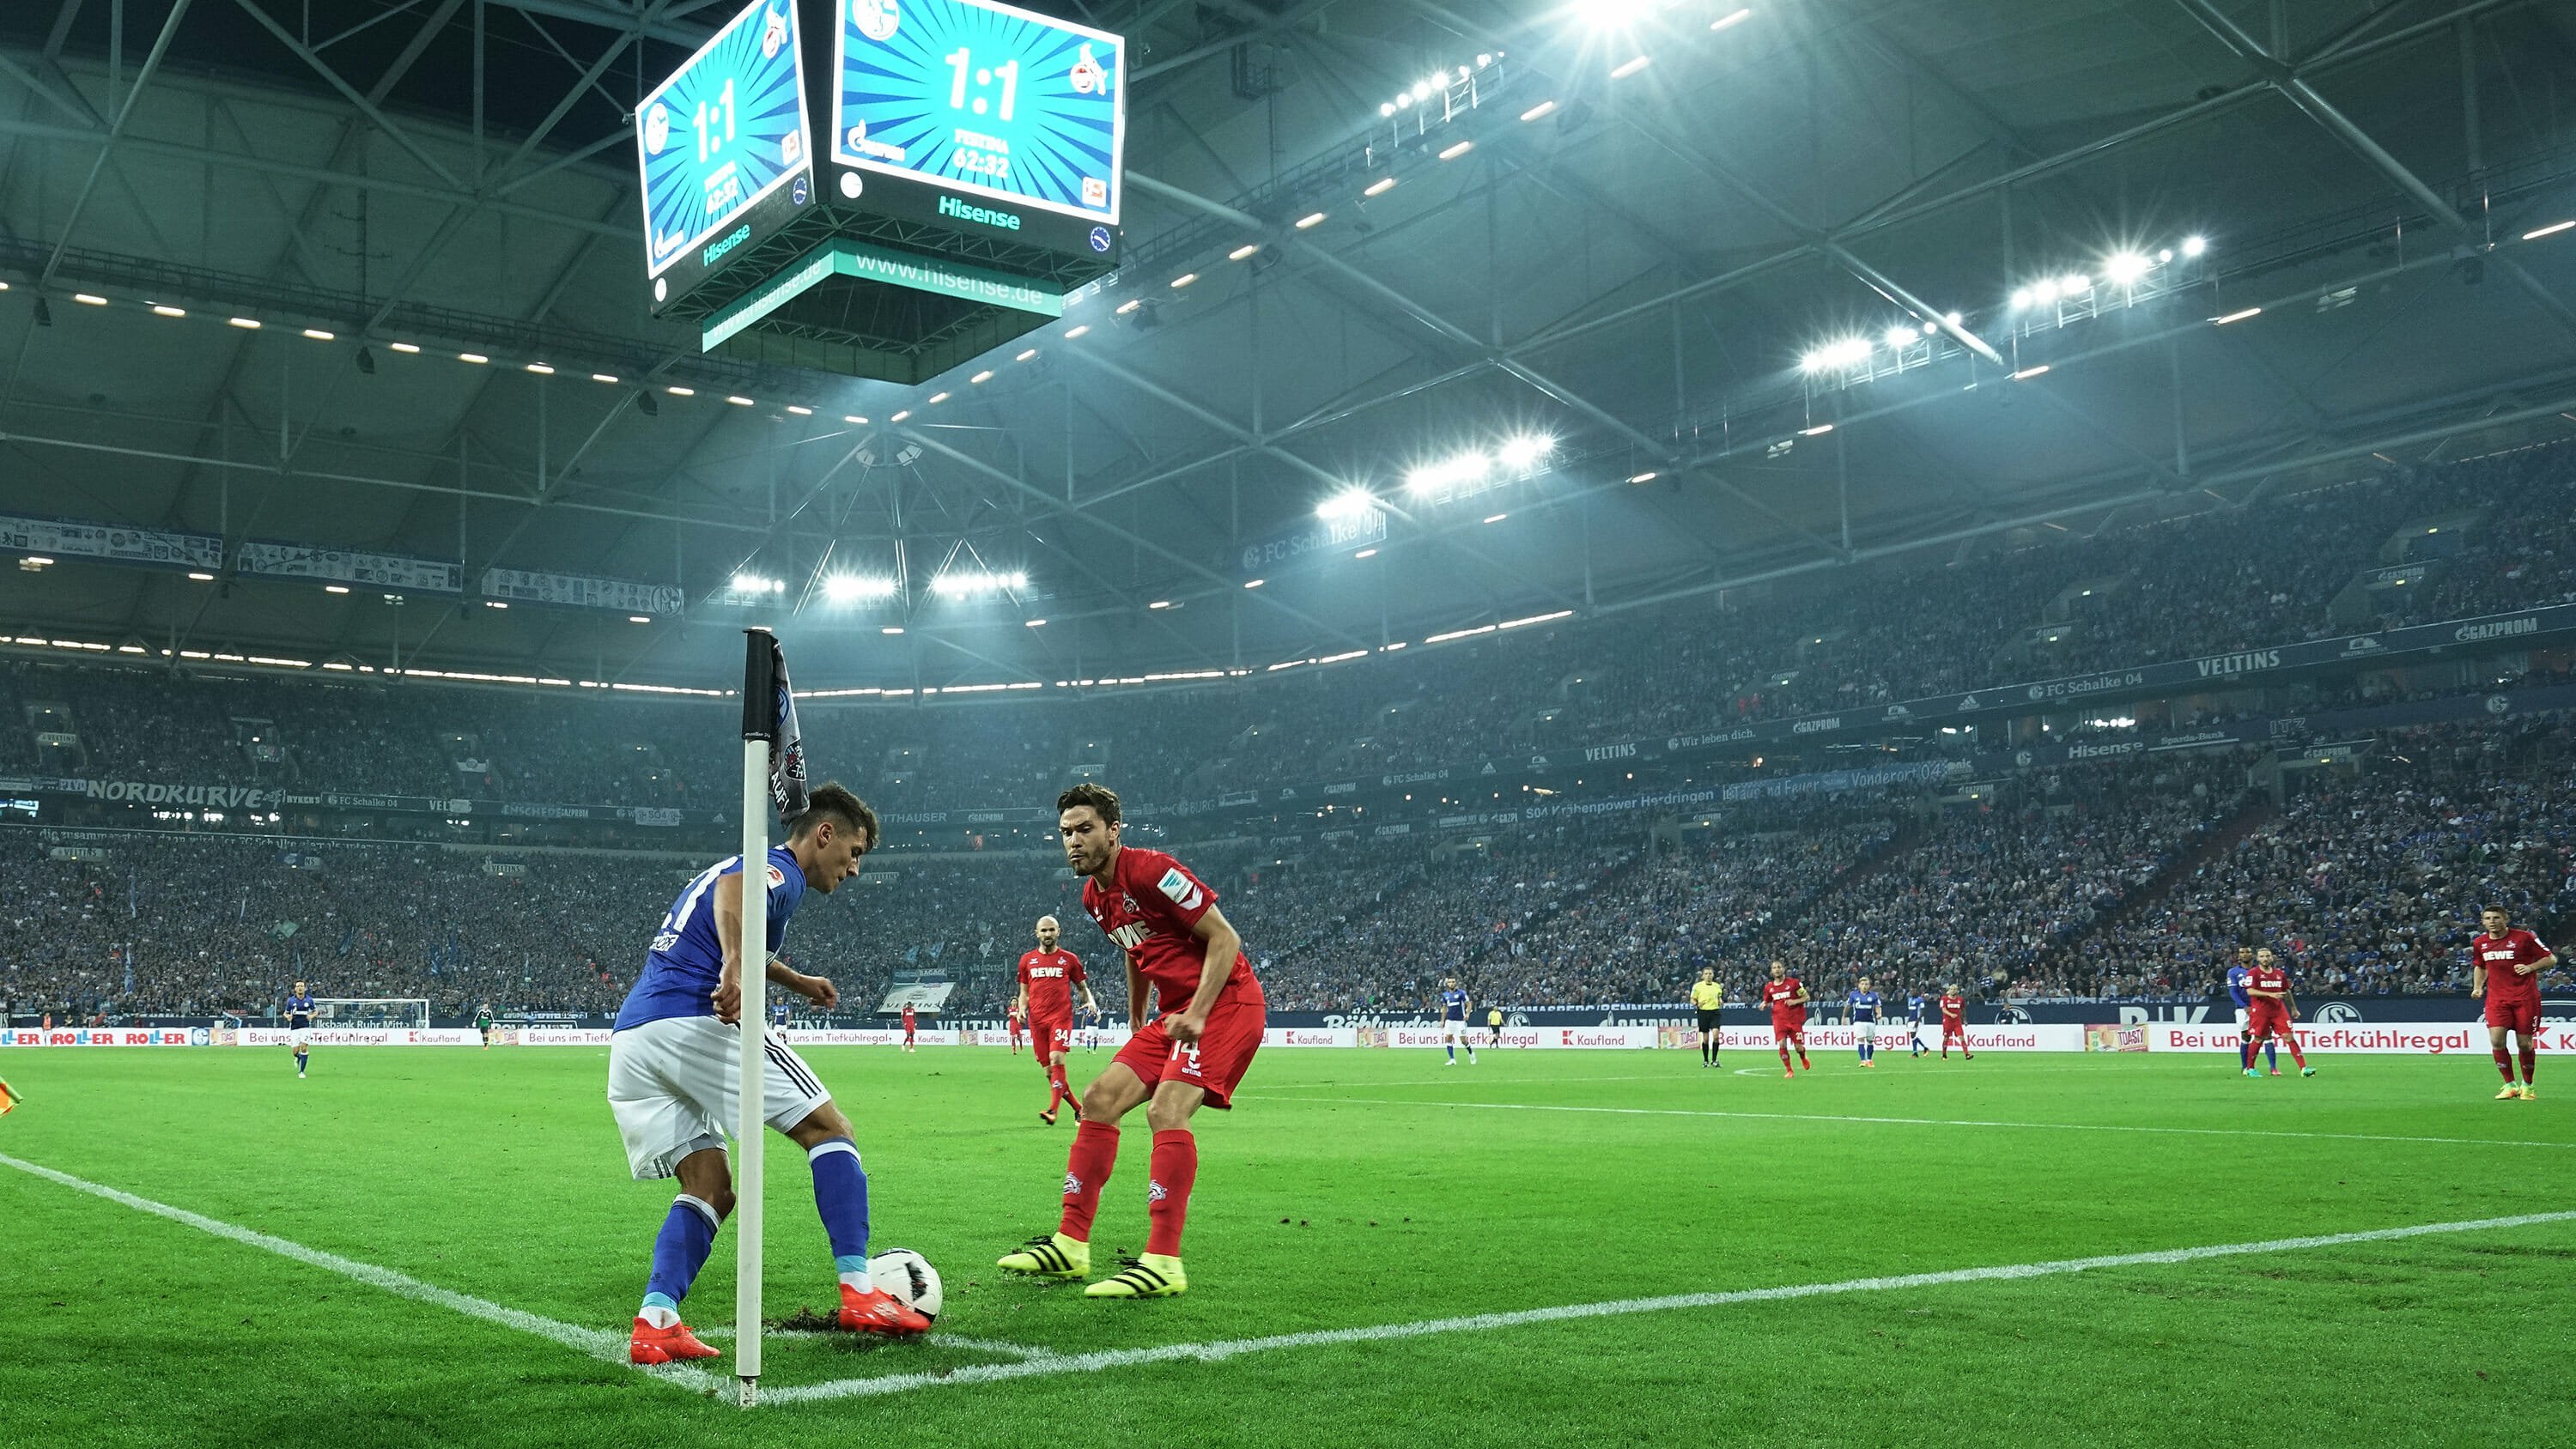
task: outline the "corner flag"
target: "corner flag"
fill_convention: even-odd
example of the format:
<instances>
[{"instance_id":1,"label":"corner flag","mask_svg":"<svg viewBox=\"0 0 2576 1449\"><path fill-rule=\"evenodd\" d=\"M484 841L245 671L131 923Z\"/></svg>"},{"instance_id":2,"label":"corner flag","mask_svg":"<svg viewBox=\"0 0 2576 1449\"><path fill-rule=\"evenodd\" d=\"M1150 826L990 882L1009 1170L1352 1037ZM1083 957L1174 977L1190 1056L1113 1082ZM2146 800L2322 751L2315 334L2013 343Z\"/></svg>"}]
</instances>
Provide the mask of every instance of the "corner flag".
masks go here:
<instances>
[{"instance_id":1,"label":"corner flag","mask_svg":"<svg viewBox=\"0 0 2576 1449\"><path fill-rule=\"evenodd\" d=\"M4 1080L0 1080L0 1115L4 1115L13 1110L19 1100Z\"/></svg>"},{"instance_id":2,"label":"corner flag","mask_svg":"<svg viewBox=\"0 0 2576 1449\"><path fill-rule=\"evenodd\" d=\"M791 820L808 808L808 776L794 700L783 653L774 636L755 629L749 635L746 668L744 739L765 739L769 746L768 775L770 795L782 819Z\"/></svg>"}]
</instances>

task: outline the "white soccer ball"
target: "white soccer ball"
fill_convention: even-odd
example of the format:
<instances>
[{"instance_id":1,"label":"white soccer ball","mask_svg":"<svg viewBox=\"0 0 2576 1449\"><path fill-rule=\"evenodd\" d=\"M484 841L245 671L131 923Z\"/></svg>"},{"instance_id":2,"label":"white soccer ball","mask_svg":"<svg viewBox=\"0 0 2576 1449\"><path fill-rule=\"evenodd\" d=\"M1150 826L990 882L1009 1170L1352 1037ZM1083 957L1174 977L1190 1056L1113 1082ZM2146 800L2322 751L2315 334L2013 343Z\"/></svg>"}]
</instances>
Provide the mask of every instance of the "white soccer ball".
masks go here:
<instances>
[{"instance_id":1,"label":"white soccer ball","mask_svg":"<svg viewBox=\"0 0 2576 1449\"><path fill-rule=\"evenodd\" d=\"M943 1302L942 1282L937 1270L918 1252L900 1248L886 1251L873 1257L869 1264L874 1286L907 1305L927 1318L936 1320Z\"/></svg>"}]
</instances>

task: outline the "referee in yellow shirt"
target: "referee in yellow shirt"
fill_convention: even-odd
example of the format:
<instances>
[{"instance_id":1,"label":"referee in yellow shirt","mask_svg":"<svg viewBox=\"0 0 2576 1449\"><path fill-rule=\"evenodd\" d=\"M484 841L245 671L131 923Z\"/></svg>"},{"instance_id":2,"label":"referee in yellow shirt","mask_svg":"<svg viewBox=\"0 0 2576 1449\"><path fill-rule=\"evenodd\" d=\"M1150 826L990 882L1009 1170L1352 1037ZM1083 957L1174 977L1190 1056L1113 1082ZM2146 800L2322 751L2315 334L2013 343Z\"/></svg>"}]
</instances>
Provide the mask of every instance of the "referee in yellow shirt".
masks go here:
<instances>
[{"instance_id":1,"label":"referee in yellow shirt","mask_svg":"<svg viewBox=\"0 0 2576 1449\"><path fill-rule=\"evenodd\" d=\"M1719 1066L1719 1041L1721 1025L1722 988L1716 980L1713 968L1702 967L1698 979L1689 990L1690 999L1697 1012L1698 1026L1701 1037L1701 1052L1704 1067Z\"/></svg>"},{"instance_id":2,"label":"referee in yellow shirt","mask_svg":"<svg viewBox=\"0 0 2576 1449\"><path fill-rule=\"evenodd\" d=\"M1489 1034L1489 1046L1498 1048L1502 1043L1502 1031L1504 1023L1504 1014L1497 1008L1489 1008L1488 1018Z\"/></svg>"}]
</instances>

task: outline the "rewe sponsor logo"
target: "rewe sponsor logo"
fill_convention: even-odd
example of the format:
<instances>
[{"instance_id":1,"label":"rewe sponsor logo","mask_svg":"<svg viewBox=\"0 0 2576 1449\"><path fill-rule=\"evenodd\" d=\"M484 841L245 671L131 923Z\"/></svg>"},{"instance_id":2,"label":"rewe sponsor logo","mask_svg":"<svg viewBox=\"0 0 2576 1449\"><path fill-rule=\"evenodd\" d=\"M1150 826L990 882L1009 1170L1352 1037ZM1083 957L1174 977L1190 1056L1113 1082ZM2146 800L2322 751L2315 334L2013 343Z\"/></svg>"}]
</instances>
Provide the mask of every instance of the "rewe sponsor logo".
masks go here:
<instances>
[{"instance_id":1,"label":"rewe sponsor logo","mask_svg":"<svg viewBox=\"0 0 2576 1449\"><path fill-rule=\"evenodd\" d=\"M2227 676L2260 671L2276 667L2281 663L2281 654L2276 648L2208 657L2194 661L2199 674L2203 678Z\"/></svg>"},{"instance_id":2,"label":"rewe sponsor logo","mask_svg":"<svg viewBox=\"0 0 2576 1449\"><path fill-rule=\"evenodd\" d=\"M942 196L938 204L938 211L941 216L994 227L1009 231L1019 231L1022 226L1022 219L1017 213L975 205L953 196Z\"/></svg>"}]
</instances>

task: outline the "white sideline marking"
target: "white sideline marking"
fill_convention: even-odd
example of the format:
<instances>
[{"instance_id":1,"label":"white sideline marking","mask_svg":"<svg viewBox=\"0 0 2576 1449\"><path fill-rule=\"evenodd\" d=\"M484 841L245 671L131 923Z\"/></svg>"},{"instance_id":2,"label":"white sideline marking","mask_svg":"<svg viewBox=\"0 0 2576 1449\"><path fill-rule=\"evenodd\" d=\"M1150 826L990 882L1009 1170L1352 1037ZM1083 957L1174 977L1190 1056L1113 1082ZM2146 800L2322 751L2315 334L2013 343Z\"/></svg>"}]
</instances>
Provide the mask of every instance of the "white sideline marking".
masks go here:
<instances>
[{"instance_id":1,"label":"white sideline marking","mask_svg":"<svg viewBox=\"0 0 2576 1449\"><path fill-rule=\"evenodd\" d=\"M1964 1127L2334 1140L2452 1145L2536 1147L2564 1150L2576 1149L2576 1142L2297 1131L2276 1129L2235 1129L2116 1124L2067 1123L1692 1109L1656 1109L1573 1105L1347 1098L1301 1098L1306 1103L1376 1105L1407 1107L1805 1121L1891 1125Z\"/></svg>"},{"instance_id":2,"label":"white sideline marking","mask_svg":"<svg viewBox=\"0 0 2576 1449\"><path fill-rule=\"evenodd\" d=\"M714 1390L719 1381L714 1375L680 1364L641 1368L628 1363L627 1342L611 1332L569 1324L426 1283L390 1269L345 1258L82 1179L44 1166L0 1153L0 1164L231 1241L252 1246L414 1299L541 1337L590 1357L682 1387L703 1392Z\"/></svg>"},{"instance_id":3,"label":"white sideline marking","mask_svg":"<svg viewBox=\"0 0 2576 1449\"><path fill-rule=\"evenodd\" d=\"M1057 1351L1044 1347L935 1331L920 1340L930 1346L952 1348L1026 1360L1054 1357ZM833 1339L851 1340L855 1335L831 1330L793 1330L770 1328L763 1331L763 1340ZM693 1330L701 1340L731 1340L736 1331L729 1326Z\"/></svg>"},{"instance_id":4,"label":"white sideline marking","mask_svg":"<svg viewBox=\"0 0 2576 1449\"><path fill-rule=\"evenodd\" d=\"M920 1388L990 1382L1063 1373L1088 1373L1136 1365L1184 1360L1215 1363L1253 1352L1361 1343L1692 1308L2070 1274L2094 1269L2174 1264L2225 1257L2293 1251L2426 1236L2576 1221L2576 1210L2313 1236L1734 1291L1697 1293L1190 1344L1088 1353L927 1373L902 1374L764 1389L763 1403L783 1404L893 1394Z\"/></svg>"}]
</instances>

